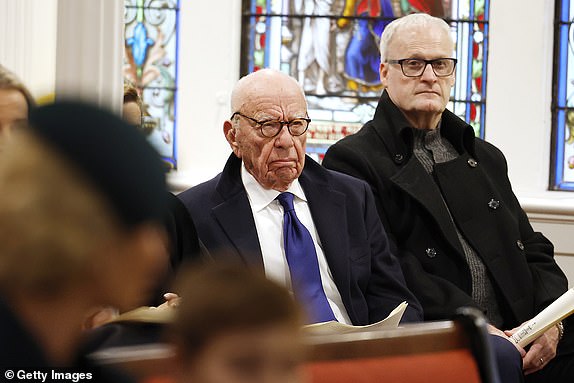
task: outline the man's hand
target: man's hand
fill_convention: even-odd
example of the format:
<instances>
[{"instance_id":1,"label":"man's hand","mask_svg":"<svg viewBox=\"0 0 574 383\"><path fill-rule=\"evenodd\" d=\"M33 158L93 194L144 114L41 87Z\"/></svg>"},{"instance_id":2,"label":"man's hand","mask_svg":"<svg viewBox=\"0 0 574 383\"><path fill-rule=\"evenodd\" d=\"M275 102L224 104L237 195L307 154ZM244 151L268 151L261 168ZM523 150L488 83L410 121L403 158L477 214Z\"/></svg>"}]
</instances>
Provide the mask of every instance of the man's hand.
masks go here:
<instances>
[{"instance_id":1,"label":"man's hand","mask_svg":"<svg viewBox=\"0 0 574 383\"><path fill-rule=\"evenodd\" d=\"M556 326L553 326L549 329L532 343L526 355L523 355L523 368L525 375L527 375L542 369L546 364L556 356L556 352L559 339L559 332ZM503 332L510 337L519 327Z\"/></svg>"},{"instance_id":2,"label":"man's hand","mask_svg":"<svg viewBox=\"0 0 574 383\"><path fill-rule=\"evenodd\" d=\"M160 308L173 308L178 306L181 298L180 298L178 294L168 292L164 294L164 296L165 302L159 306L157 307Z\"/></svg>"},{"instance_id":3,"label":"man's hand","mask_svg":"<svg viewBox=\"0 0 574 383\"><path fill-rule=\"evenodd\" d=\"M82 330L90 330L100 326L109 322L113 320L119 316L119 312L116 308L107 306L99 306L95 307L87 314L83 324L82 325Z\"/></svg>"},{"instance_id":4,"label":"man's hand","mask_svg":"<svg viewBox=\"0 0 574 383\"><path fill-rule=\"evenodd\" d=\"M509 335L501 330L495 327L490 324L488 324L488 330L490 334L496 335L508 340L510 342L516 347L520 354L523 359L527 354L525 350L520 346L514 342L509 339Z\"/></svg>"}]
</instances>

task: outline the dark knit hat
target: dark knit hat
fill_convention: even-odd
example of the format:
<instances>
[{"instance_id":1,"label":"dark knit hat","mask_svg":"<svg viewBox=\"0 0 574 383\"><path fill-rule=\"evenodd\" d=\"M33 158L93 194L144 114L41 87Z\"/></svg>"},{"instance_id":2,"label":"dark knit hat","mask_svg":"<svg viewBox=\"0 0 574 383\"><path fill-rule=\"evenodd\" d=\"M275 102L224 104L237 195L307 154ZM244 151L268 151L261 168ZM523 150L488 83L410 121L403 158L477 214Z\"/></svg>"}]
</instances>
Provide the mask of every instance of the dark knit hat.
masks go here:
<instances>
[{"instance_id":1,"label":"dark knit hat","mask_svg":"<svg viewBox=\"0 0 574 383\"><path fill-rule=\"evenodd\" d=\"M69 101L64 101L37 108L31 111L30 118L31 131L37 134L40 138L64 157L89 180L99 193L107 200L119 219L129 228L145 221L163 219L166 207L166 190L164 169L158 154L146 140L141 132L112 113L91 105Z\"/></svg>"}]
</instances>

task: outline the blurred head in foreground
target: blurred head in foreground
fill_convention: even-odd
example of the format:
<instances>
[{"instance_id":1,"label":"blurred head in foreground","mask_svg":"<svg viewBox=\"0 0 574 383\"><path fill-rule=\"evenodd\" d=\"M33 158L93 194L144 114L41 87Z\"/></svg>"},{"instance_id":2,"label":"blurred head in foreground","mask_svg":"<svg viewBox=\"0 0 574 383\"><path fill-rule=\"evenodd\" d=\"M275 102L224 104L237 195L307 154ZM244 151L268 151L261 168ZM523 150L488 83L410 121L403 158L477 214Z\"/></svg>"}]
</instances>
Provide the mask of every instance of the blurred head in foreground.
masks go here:
<instances>
[{"instance_id":1,"label":"blurred head in foreground","mask_svg":"<svg viewBox=\"0 0 574 383\"><path fill-rule=\"evenodd\" d=\"M20 127L25 125L27 120L29 111L35 106L34 100L30 93L24 84L19 80L17 76L6 68L0 65L0 146L4 145L6 140L10 137L13 131Z\"/></svg>"},{"instance_id":2,"label":"blurred head in foreground","mask_svg":"<svg viewBox=\"0 0 574 383\"><path fill-rule=\"evenodd\" d=\"M170 338L177 348L178 382L217 383L300 382L299 365L302 359L302 348L300 336L301 317L299 309L287 290L266 279L264 275L236 266L210 264L204 267L185 273L181 276L178 290L182 297L175 322L170 331Z\"/></svg>"},{"instance_id":3,"label":"blurred head in foreground","mask_svg":"<svg viewBox=\"0 0 574 383\"><path fill-rule=\"evenodd\" d=\"M47 359L66 361L67 340L73 343L73 336L66 332L75 327L74 318L78 318L78 330L87 309L97 305L108 305L126 309L143 303L154 284L156 275L166 261L165 234L160 223L165 211L165 180L160 159L138 130L110 113L92 106L71 102L61 102L34 109L30 115L30 127L13 135L11 144L5 148L0 163L0 284L0 304L3 300L44 347ZM61 334L56 330L61 325ZM55 318L66 318L58 322Z\"/></svg>"}]
</instances>

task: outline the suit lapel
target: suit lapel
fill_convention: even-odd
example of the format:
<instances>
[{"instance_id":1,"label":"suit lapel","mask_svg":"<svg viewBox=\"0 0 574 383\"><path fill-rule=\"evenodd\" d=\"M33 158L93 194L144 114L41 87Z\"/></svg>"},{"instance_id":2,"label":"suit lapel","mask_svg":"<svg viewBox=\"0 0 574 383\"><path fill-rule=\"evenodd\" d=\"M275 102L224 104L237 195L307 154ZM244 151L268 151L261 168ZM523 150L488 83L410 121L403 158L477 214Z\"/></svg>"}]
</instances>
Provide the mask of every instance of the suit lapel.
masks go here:
<instances>
[{"instance_id":1,"label":"suit lapel","mask_svg":"<svg viewBox=\"0 0 574 383\"><path fill-rule=\"evenodd\" d=\"M415 156L412 156L406 165L390 178L392 182L407 193L429 212L441 229L450 245L462 255L463 251L451 218L446 207L440 191L432 176L427 173L418 161Z\"/></svg>"},{"instance_id":2,"label":"suit lapel","mask_svg":"<svg viewBox=\"0 0 574 383\"><path fill-rule=\"evenodd\" d=\"M263 270L263 260L255 223L252 212L245 189L241 180L240 169L242 161L232 154L228 160L222 174L221 178L216 187L223 200L223 202L213 208L212 211L217 220L242 259L249 265L259 267Z\"/></svg>"},{"instance_id":3,"label":"suit lapel","mask_svg":"<svg viewBox=\"0 0 574 383\"><path fill-rule=\"evenodd\" d=\"M354 314L350 311L352 307L350 293L350 267L347 252L349 247L345 195L331 188L328 182L326 170L307 156L305 168L299 180L307 198L309 207L321 244L324 253L335 283L350 317L354 320Z\"/></svg>"}]
</instances>

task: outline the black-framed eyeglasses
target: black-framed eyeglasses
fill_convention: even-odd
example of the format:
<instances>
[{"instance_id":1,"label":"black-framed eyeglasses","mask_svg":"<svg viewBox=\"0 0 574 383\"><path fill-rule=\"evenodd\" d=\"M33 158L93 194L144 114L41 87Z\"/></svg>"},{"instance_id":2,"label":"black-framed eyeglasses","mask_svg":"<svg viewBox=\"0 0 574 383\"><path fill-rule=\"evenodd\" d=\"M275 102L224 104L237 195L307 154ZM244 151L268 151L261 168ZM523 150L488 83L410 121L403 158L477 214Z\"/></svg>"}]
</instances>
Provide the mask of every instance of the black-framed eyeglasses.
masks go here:
<instances>
[{"instance_id":1,"label":"black-framed eyeglasses","mask_svg":"<svg viewBox=\"0 0 574 383\"><path fill-rule=\"evenodd\" d=\"M446 77L451 75L454 71L457 61L455 58L440 58L429 60L413 58L405 58L407 59L393 60L387 60L388 63L393 64L400 64L402 72L406 77L420 77L426 69L427 65L430 64L434 73L438 77Z\"/></svg>"},{"instance_id":2,"label":"black-framed eyeglasses","mask_svg":"<svg viewBox=\"0 0 574 383\"><path fill-rule=\"evenodd\" d=\"M234 112L231 117L231 121L236 115L238 115L251 121L257 125L260 130L262 135L268 138L272 138L278 135L282 129L284 125L286 125L290 134L293 136L301 136L307 131L311 118L297 118L289 121L271 120L267 120L259 121L251 117L245 115L240 112Z\"/></svg>"}]
</instances>

